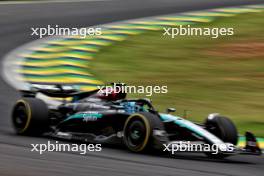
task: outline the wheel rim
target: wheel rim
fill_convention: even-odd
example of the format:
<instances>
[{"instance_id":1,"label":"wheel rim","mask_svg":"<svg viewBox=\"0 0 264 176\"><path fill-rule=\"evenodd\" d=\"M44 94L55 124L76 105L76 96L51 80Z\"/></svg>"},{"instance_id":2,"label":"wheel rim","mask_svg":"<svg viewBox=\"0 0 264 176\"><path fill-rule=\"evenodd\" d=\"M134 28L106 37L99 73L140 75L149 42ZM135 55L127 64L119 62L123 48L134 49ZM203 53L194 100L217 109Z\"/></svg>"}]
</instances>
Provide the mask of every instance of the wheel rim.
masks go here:
<instances>
[{"instance_id":1,"label":"wheel rim","mask_svg":"<svg viewBox=\"0 0 264 176\"><path fill-rule=\"evenodd\" d=\"M136 148L142 145L146 137L146 128L143 122L139 120L134 120L136 121L132 121L127 131L128 144L131 146Z\"/></svg>"}]
</instances>

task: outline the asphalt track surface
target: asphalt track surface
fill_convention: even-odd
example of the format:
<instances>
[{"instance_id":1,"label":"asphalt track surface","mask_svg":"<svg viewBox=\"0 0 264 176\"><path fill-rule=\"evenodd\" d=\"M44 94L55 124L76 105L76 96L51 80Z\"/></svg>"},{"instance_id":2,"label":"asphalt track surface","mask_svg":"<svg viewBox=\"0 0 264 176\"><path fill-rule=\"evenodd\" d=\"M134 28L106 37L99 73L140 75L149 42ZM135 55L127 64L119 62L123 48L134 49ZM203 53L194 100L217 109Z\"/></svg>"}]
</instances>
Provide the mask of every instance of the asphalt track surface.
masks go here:
<instances>
[{"instance_id":1,"label":"asphalt track surface","mask_svg":"<svg viewBox=\"0 0 264 176\"><path fill-rule=\"evenodd\" d=\"M223 175L227 176L232 175L246 176L250 175L254 176L263 175L264 161L264 157L246 156L234 156L224 160L212 160L205 157L201 154L179 154L173 157L154 155L135 154L123 149L104 147L102 152L91 152L86 155L81 155L76 153L56 152L51 152L40 155L38 153L30 152L31 148L30 143L47 143L47 139L15 136L13 132L10 121L10 113L12 105L19 96L16 90L6 84L0 76L0 166L0 176L11 176L15 175L24 176L41 176L54 175L58 176L101 175L111 175L115 176L134 175L183 175L187 176L214 175ZM41 4L14 4L10 5L0 4L0 58L13 49L23 44L36 39L30 36L31 33L30 28L57 24L63 27L83 27L127 19L194 10L199 10L211 8L238 5L264 3L264 0L251 0L247 2L240 0L161 0L109 0L105 1Z\"/></svg>"}]
</instances>

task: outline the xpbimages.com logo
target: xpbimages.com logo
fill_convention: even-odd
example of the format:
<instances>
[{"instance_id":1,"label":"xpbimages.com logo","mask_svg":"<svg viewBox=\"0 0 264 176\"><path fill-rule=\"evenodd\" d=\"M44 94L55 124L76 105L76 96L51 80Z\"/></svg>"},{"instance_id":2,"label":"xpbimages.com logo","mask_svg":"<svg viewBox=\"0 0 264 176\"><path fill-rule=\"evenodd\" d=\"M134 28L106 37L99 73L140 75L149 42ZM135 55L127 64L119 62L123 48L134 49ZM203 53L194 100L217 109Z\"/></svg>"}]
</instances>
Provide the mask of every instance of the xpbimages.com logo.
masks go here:
<instances>
[{"instance_id":1,"label":"xpbimages.com logo","mask_svg":"<svg viewBox=\"0 0 264 176\"><path fill-rule=\"evenodd\" d=\"M213 154L217 154L220 152L232 152L235 150L235 146L234 145L230 143L212 144L212 145L204 143L193 143L190 141L178 141L167 144L163 144L164 146L164 147L163 151L168 152L172 153L170 154L174 154L177 152L209 152Z\"/></svg>"},{"instance_id":2,"label":"xpbimages.com logo","mask_svg":"<svg viewBox=\"0 0 264 176\"><path fill-rule=\"evenodd\" d=\"M45 36L54 36L52 35L61 36L80 36L80 38L85 38L88 36L102 35L102 29L100 28L73 28L61 27L58 25L53 26L49 25L46 26L48 27L32 27L31 30L32 31L31 36L39 36L37 37L42 38Z\"/></svg>"},{"instance_id":3,"label":"xpbimages.com logo","mask_svg":"<svg viewBox=\"0 0 264 176\"><path fill-rule=\"evenodd\" d=\"M138 94L144 94L147 96L151 96L154 94L164 94L168 93L168 86L163 85L163 86L156 85L154 86L141 86L143 85L135 86L126 85L123 83L117 83L119 84L114 83L113 85L109 86L97 86L98 90L99 88L99 93L105 94L106 96L112 93L124 93L133 94L131 93Z\"/></svg>"},{"instance_id":4,"label":"xpbimages.com logo","mask_svg":"<svg viewBox=\"0 0 264 176\"><path fill-rule=\"evenodd\" d=\"M223 28L225 27L219 28L215 28L203 27L205 28L197 27L191 27L190 25L184 26L180 25L180 26L175 28L169 27L163 28L164 31L163 36L168 36L172 38L174 38L177 36L208 36L214 39L218 38L220 36L230 36L234 35L234 29L232 28Z\"/></svg>"},{"instance_id":5,"label":"xpbimages.com logo","mask_svg":"<svg viewBox=\"0 0 264 176\"><path fill-rule=\"evenodd\" d=\"M31 144L32 150L31 148L31 152L39 152L37 153L42 154L45 152L76 152L83 155L87 154L89 152L98 152L102 151L102 149L101 144L69 144L59 143L57 140L55 143L51 143L49 140L47 143L37 144Z\"/></svg>"}]
</instances>

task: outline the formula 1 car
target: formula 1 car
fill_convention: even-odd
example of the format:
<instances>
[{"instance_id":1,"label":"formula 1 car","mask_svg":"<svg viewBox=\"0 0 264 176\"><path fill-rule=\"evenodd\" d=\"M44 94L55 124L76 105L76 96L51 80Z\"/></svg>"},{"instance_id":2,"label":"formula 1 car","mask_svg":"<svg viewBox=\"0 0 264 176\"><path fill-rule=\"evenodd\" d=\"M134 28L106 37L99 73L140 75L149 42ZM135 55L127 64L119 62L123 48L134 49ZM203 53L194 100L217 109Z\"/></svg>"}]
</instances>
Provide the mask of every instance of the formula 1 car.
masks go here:
<instances>
[{"instance_id":1,"label":"formula 1 car","mask_svg":"<svg viewBox=\"0 0 264 176\"><path fill-rule=\"evenodd\" d=\"M13 124L17 134L22 135L41 135L71 140L79 140L94 143L111 143L123 144L130 150L134 152L141 152L149 150L174 151L176 143L180 141L188 141L192 144L207 144L211 146L217 145L219 152L214 155L210 149L205 152L208 156L217 158L224 157L239 153L260 155L261 151L253 134L249 132L246 133L246 148L240 148L236 147L238 140L238 134L235 126L229 118L215 114L210 114L203 124L195 123L178 116L171 114L176 110L172 108L168 108L166 113L159 113L153 106L149 99L126 99L126 93L120 92L117 88L122 85L117 86L113 89L106 88L86 92L82 92L56 85L52 88L48 88L44 89L35 87L31 90L27 91L21 91L22 95L22 99L18 100L14 106L12 116Z\"/></svg>"}]
</instances>

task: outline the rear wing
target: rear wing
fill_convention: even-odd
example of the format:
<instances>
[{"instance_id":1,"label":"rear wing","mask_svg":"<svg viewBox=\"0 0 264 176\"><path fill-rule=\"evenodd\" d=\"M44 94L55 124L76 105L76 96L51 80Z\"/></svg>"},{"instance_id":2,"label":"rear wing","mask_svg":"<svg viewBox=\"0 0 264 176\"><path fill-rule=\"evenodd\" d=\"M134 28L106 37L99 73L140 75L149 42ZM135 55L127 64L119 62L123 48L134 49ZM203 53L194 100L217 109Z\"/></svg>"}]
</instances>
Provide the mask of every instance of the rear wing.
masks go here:
<instances>
[{"instance_id":1,"label":"rear wing","mask_svg":"<svg viewBox=\"0 0 264 176\"><path fill-rule=\"evenodd\" d=\"M65 98L72 97L74 102L90 96L98 92L99 89L97 89L89 91L80 91L76 89L72 86L54 85L42 85L40 86L33 86L29 89L31 90L20 90L20 93L22 97L28 97L35 98L38 93L44 94L45 96L57 98Z\"/></svg>"},{"instance_id":2,"label":"rear wing","mask_svg":"<svg viewBox=\"0 0 264 176\"><path fill-rule=\"evenodd\" d=\"M63 96L67 96L67 94L75 93L79 91L78 90L72 86L56 85L44 85L32 84L29 90L20 90L20 93L22 97L35 97L36 93L40 92L41 93L54 95L55 94Z\"/></svg>"}]
</instances>

